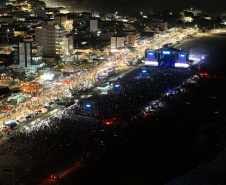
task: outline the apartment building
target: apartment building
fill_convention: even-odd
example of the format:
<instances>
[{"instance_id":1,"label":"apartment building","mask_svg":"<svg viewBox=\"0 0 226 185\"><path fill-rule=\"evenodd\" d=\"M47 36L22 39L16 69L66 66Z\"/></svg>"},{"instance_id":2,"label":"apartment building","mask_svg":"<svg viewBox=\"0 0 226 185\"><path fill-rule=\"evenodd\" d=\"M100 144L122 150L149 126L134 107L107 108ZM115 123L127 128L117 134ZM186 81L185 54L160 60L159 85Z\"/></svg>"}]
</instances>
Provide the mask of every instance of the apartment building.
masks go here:
<instances>
[{"instance_id":1,"label":"apartment building","mask_svg":"<svg viewBox=\"0 0 226 185\"><path fill-rule=\"evenodd\" d=\"M26 38L22 40L24 41L23 42L19 42L18 45L14 45L13 47L14 51L14 68L18 68L25 72L29 71L34 73L37 69L38 68L42 66L42 47L38 46L38 45L34 40L33 38Z\"/></svg>"},{"instance_id":2,"label":"apartment building","mask_svg":"<svg viewBox=\"0 0 226 185\"><path fill-rule=\"evenodd\" d=\"M68 40L66 37L67 32L66 32L65 28L61 27L58 25L53 24L53 22L52 21L47 24L48 25L43 25L39 27L36 27L35 32L35 37L36 41L39 45L43 47L43 56L50 56L55 57L53 56L59 55L62 57L64 57L68 52Z\"/></svg>"}]
</instances>

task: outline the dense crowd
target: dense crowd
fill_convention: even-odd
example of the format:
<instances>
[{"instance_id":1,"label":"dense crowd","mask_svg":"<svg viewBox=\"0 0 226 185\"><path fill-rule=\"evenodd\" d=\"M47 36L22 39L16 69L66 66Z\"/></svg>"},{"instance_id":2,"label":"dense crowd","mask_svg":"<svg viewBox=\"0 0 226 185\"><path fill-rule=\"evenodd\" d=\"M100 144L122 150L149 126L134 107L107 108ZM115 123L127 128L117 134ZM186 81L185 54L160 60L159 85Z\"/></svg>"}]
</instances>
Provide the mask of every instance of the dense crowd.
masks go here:
<instances>
[{"instance_id":1,"label":"dense crowd","mask_svg":"<svg viewBox=\"0 0 226 185\"><path fill-rule=\"evenodd\" d=\"M105 117L108 116L114 117L113 112L116 112L124 115L129 115L128 118L130 118L130 114L133 116L141 111L144 107L150 105L151 101L159 100L158 102L162 101L169 94L167 93L175 90L179 85L183 86L183 81L191 76L193 76L194 72L187 69L167 69L152 68L148 69L149 75L148 77L141 79L137 79L137 77L140 73L141 69L138 69L131 72L123 77L120 82L121 86L121 96L109 95L103 96L98 99L99 105L99 110ZM99 97L94 97L97 99Z\"/></svg>"},{"instance_id":2,"label":"dense crowd","mask_svg":"<svg viewBox=\"0 0 226 185\"><path fill-rule=\"evenodd\" d=\"M55 155L60 152L69 151L73 152L76 156L76 160L83 160L90 156L91 153L101 147L105 147L109 143L115 140L115 136L121 136L128 133L128 124L133 120L130 118L139 118L142 109L155 99L163 97L168 90L174 88L180 84L194 73L187 69L167 69L152 68L148 69L151 78L143 79L136 79L140 72L140 68L135 70L121 78L121 82L123 85L122 95L108 95L104 96L98 95L94 97L99 102L98 105L99 112L98 121L90 119L79 118L78 116L81 104L77 103L63 110L58 112L30 127L23 127L14 131L2 131L1 134L10 138L10 142L1 145L0 150L2 155L6 154L19 155L19 159L25 163L26 163L27 157L22 154L26 153L33 161L43 160L46 161L54 159ZM115 121L113 125L106 125L104 120L110 118Z\"/></svg>"}]
</instances>

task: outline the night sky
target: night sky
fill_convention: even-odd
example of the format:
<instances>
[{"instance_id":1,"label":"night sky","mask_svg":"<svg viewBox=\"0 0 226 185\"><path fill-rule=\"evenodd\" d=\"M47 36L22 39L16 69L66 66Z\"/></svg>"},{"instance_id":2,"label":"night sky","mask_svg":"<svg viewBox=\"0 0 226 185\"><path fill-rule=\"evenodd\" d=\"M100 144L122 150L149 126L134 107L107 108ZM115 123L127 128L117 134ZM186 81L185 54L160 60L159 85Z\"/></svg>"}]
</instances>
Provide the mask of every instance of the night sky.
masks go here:
<instances>
[{"instance_id":1,"label":"night sky","mask_svg":"<svg viewBox=\"0 0 226 185\"><path fill-rule=\"evenodd\" d=\"M142 1L136 0L77 0L78 5L79 4L84 4L84 6L93 8L95 10L102 12L113 12L118 11L120 15L121 14L131 14L131 13L143 11L143 12L148 13L150 10L155 12L159 12L167 9L169 10L176 11L180 11L184 9L192 7L195 8L203 10L205 12L216 13L221 12L225 12L226 14L226 1L224 0L140 0Z\"/></svg>"}]
</instances>

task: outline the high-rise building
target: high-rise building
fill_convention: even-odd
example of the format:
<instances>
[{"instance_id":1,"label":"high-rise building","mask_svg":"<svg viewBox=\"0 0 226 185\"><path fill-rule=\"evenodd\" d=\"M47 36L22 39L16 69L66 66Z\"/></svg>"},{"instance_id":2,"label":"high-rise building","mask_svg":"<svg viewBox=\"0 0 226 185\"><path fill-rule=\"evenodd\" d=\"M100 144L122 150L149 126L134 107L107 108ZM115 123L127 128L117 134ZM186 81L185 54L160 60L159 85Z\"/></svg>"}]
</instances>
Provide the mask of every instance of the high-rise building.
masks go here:
<instances>
[{"instance_id":1,"label":"high-rise building","mask_svg":"<svg viewBox=\"0 0 226 185\"><path fill-rule=\"evenodd\" d=\"M43 47L43 55L46 56L54 56L59 55L62 57L64 57L68 52L68 40L66 37L67 32L66 32L65 28L61 27L58 25L53 24L53 22L48 22L48 24L47 25L43 25L39 27L36 27L35 32L35 37L36 41L39 45Z\"/></svg>"},{"instance_id":2,"label":"high-rise building","mask_svg":"<svg viewBox=\"0 0 226 185\"><path fill-rule=\"evenodd\" d=\"M14 63L16 68L20 68L21 70L26 72L27 71L35 72L38 67L42 67L40 66L42 63L42 47L37 44L34 40L33 38L26 38L22 40L24 41L23 42L19 42L18 45L15 45L13 46L14 50Z\"/></svg>"}]
</instances>

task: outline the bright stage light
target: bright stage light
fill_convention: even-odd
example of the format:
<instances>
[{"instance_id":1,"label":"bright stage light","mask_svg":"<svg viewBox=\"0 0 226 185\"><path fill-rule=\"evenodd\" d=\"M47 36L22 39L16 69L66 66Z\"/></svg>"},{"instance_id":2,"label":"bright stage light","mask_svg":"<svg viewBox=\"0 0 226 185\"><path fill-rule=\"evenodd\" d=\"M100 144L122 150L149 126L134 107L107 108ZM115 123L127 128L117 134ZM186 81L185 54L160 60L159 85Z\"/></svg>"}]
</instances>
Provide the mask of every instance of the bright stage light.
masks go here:
<instances>
[{"instance_id":1,"label":"bright stage light","mask_svg":"<svg viewBox=\"0 0 226 185\"><path fill-rule=\"evenodd\" d=\"M190 66L186 63L175 63L175 67L182 68L188 68Z\"/></svg>"},{"instance_id":2,"label":"bright stage light","mask_svg":"<svg viewBox=\"0 0 226 185\"><path fill-rule=\"evenodd\" d=\"M165 54L169 55L170 53L170 51L163 51L163 54Z\"/></svg>"},{"instance_id":3,"label":"bright stage light","mask_svg":"<svg viewBox=\"0 0 226 185\"><path fill-rule=\"evenodd\" d=\"M154 61L145 61L145 65L152 66L158 66L158 62Z\"/></svg>"}]
</instances>

